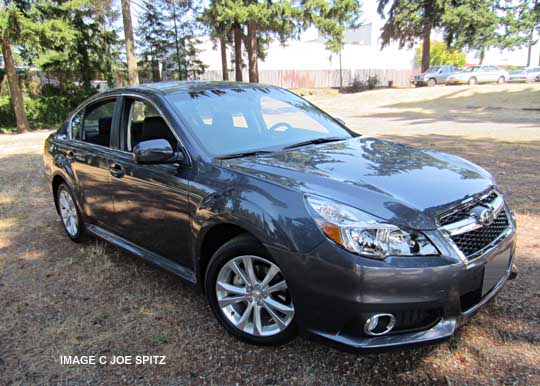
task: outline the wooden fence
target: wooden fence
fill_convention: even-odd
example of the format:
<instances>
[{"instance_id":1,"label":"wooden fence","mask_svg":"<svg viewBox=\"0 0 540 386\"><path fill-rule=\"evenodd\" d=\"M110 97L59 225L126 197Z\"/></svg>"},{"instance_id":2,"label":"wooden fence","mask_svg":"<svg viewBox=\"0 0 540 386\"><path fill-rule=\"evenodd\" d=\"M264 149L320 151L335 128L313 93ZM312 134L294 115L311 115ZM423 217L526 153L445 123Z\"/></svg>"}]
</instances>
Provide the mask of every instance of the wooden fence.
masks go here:
<instances>
[{"instance_id":1,"label":"wooden fence","mask_svg":"<svg viewBox=\"0 0 540 386\"><path fill-rule=\"evenodd\" d=\"M274 85L286 88L317 88L340 87L340 70L263 70L259 72L259 82ZM412 74L412 70L374 69L360 69L354 70L346 69L342 70L343 82L344 87L350 86L355 79L359 81L365 82L371 77L377 77L379 86L387 86L391 81L394 86L408 86ZM218 70L208 70L200 77L206 80L222 80L222 73ZM234 80L235 76L234 71L229 71L229 79ZM247 70L243 74L243 78L246 82L248 78Z\"/></svg>"}]
</instances>

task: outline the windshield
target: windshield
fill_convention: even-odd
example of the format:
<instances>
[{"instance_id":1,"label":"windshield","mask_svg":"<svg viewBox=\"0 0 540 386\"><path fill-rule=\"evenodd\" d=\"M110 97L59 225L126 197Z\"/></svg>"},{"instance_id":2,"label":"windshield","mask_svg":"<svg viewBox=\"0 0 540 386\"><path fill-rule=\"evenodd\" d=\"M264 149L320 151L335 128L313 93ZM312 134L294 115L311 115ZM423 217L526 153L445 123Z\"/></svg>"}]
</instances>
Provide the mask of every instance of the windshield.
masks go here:
<instances>
[{"instance_id":1,"label":"windshield","mask_svg":"<svg viewBox=\"0 0 540 386\"><path fill-rule=\"evenodd\" d=\"M429 68L426 73L437 73L438 71L441 67L439 66L435 66L430 68Z\"/></svg>"},{"instance_id":2,"label":"windshield","mask_svg":"<svg viewBox=\"0 0 540 386\"><path fill-rule=\"evenodd\" d=\"M287 146L322 138L352 138L351 134L329 116L308 102L289 92L278 88L252 86L254 87L220 88L178 93L167 95L168 100L187 122L193 134L202 146L213 156L217 157L238 153L246 153L261 150L277 150Z\"/></svg>"},{"instance_id":3,"label":"windshield","mask_svg":"<svg viewBox=\"0 0 540 386\"><path fill-rule=\"evenodd\" d=\"M463 72L475 72L480 70L480 67L479 66L475 66L473 67L469 67L463 70Z\"/></svg>"}]
</instances>

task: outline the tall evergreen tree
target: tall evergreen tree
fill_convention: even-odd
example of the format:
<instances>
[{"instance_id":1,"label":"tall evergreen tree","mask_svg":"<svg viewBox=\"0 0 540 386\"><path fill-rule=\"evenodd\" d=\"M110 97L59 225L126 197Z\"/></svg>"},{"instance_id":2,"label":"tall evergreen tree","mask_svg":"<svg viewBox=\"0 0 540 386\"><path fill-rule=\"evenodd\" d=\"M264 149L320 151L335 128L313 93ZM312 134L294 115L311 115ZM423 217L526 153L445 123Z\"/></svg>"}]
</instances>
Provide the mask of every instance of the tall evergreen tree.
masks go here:
<instances>
[{"instance_id":1,"label":"tall evergreen tree","mask_svg":"<svg viewBox=\"0 0 540 386\"><path fill-rule=\"evenodd\" d=\"M422 39L422 71L426 71L429 67L430 59L430 48L431 34L433 29L441 27L442 19L447 2L444 0L412 0L408 1L396 0L378 0L378 11L380 15L387 19L383 27L381 37L383 47L387 45L392 41L397 41L400 48L407 46L412 47L418 39Z\"/></svg>"},{"instance_id":2,"label":"tall evergreen tree","mask_svg":"<svg viewBox=\"0 0 540 386\"><path fill-rule=\"evenodd\" d=\"M138 42L145 61L151 63L153 81L161 80L160 67L169 73L173 73L176 79L185 79L196 76L204 72L204 64L197 58L200 50L196 47L200 42L197 36L197 28L198 10L191 1L181 0L162 0L150 1L146 0L143 4L144 10L140 18L138 33L139 37Z\"/></svg>"}]
</instances>

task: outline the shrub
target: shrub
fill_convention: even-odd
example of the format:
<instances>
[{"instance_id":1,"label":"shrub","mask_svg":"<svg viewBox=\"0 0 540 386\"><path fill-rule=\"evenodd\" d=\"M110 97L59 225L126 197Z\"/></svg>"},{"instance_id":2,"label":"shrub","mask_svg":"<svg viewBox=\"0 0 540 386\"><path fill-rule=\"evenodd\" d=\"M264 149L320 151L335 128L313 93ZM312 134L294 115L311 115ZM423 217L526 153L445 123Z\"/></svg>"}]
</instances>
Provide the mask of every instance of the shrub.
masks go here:
<instances>
[{"instance_id":1,"label":"shrub","mask_svg":"<svg viewBox=\"0 0 540 386\"><path fill-rule=\"evenodd\" d=\"M368 90L373 90L380 84L378 76L374 75L373 76L369 76L367 80L365 81L360 80L356 75L350 85L346 91L354 93L363 91Z\"/></svg>"},{"instance_id":2,"label":"shrub","mask_svg":"<svg viewBox=\"0 0 540 386\"><path fill-rule=\"evenodd\" d=\"M25 109L28 119L32 127L37 128L54 127L60 124L66 119L68 115L76 106L87 98L90 94L86 92L81 92L76 94L67 96L42 96L34 98L24 97ZM0 97L0 127L12 127L16 126L15 115L11 103L10 97Z\"/></svg>"},{"instance_id":3,"label":"shrub","mask_svg":"<svg viewBox=\"0 0 540 386\"><path fill-rule=\"evenodd\" d=\"M459 67L463 67L466 63L466 54L461 51L452 49L447 47L446 43L442 42L431 41L430 48L430 66L441 65L453 65ZM422 47L418 47L416 51L416 61L419 68L421 66L422 58Z\"/></svg>"}]
</instances>

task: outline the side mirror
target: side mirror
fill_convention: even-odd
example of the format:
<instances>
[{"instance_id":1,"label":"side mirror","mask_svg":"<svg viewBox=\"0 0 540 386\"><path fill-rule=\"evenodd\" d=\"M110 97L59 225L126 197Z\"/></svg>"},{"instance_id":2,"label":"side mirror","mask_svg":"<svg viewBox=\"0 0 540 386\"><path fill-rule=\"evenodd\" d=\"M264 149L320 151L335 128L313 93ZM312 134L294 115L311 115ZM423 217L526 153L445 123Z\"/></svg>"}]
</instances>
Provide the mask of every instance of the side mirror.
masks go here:
<instances>
[{"instance_id":1,"label":"side mirror","mask_svg":"<svg viewBox=\"0 0 540 386\"><path fill-rule=\"evenodd\" d=\"M343 126L346 127L346 124L344 120L340 118L333 118Z\"/></svg>"},{"instance_id":2,"label":"side mirror","mask_svg":"<svg viewBox=\"0 0 540 386\"><path fill-rule=\"evenodd\" d=\"M173 149L168 141L164 139L156 139L154 140L149 140L138 143L133 149L133 156L136 162L142 164L149 164L173 162L180 162L182 157L177 157Z\"/></svg>"}]
</instances>

